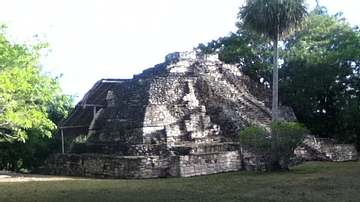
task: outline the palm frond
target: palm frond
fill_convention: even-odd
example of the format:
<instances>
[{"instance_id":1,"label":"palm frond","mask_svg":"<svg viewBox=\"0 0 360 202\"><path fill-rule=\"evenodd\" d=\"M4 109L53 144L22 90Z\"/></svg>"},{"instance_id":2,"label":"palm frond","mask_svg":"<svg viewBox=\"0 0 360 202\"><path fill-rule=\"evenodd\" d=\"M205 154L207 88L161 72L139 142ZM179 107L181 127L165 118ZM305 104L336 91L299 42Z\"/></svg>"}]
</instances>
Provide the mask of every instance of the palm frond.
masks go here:
<instances>
[{"instance_id":1,"label":"palm frond","mask_svg":"<svg viewBox=\"0 0 360 202\"><path fill-rule=\"evenodd\" d=\"M295 30L301 27L303 20L307 14L306 7L303 0L248 0L247 4L242 8L238 14L238 19L242 20L244 24L244 27L252 30L259 33L263 33L267 35L272 40L282 38L286 36Z\"/></svg>"}]
</instances>

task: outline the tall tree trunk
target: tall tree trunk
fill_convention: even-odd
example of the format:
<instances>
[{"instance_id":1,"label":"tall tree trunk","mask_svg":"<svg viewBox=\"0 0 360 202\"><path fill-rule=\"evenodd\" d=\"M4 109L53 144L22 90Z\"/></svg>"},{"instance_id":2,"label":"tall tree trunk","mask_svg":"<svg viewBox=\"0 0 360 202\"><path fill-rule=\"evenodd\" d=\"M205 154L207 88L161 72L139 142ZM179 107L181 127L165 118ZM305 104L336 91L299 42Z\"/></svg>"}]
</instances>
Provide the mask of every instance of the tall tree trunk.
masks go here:
<instances>
[{"instance_id":1,"label":"tall tree trunk","mask_svg":"<svg viewBox=\"0 0 360 202\"><path fill-rule=\"evenodd\" d=\"M274 65L273 70L273 86L272 105L272 122L275 122L278 117L278 39L274 40L274 54L273 61Z\"/></svg>"},{"instance_id":2,"label":"tall tree trunk","mask_svg":"<svg viewBox=\"0 0 360 202\"><path fill-rule=\"evenodd\" d=\"M271 161L270 170L279 170L281 169L279 152L278 149L278 133L276 129L276 122L278 118L278 36L274 41L274 56L273 60L274 64L273 71L273 87L272 108L272 126L271 128L273 140L272 143Z\"/></svg>"}]
</instances>

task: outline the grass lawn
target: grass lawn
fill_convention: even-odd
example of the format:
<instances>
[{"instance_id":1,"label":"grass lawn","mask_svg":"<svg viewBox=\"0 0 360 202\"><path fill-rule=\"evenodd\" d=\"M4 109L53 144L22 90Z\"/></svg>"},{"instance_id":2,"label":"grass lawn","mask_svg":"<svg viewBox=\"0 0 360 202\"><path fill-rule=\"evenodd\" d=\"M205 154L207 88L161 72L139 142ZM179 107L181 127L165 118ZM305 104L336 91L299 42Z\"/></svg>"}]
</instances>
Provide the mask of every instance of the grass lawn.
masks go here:
<instances>
[{"instance_id":1,"label":"grass lawn","mask_svg":"<svg viewBox=\"0 0 360 202\"><path fill-rule=\"evenodd\" d=\"M287 172L272 173L252 171L246 172L237 172L189 178L176 178L141 180L109 180L81 178L62 178L45 181L0 181L0 202L23 201L44 201L55 202L62 201L83 202L98 201L102 202L113 201L168 201L172 202L181 201L224 201L228 202L233 201L302 201L360 201L360 162L335 163L325 162L313 162L294 167L290 167L291 171Z\"/></svg>"}]
</instances>

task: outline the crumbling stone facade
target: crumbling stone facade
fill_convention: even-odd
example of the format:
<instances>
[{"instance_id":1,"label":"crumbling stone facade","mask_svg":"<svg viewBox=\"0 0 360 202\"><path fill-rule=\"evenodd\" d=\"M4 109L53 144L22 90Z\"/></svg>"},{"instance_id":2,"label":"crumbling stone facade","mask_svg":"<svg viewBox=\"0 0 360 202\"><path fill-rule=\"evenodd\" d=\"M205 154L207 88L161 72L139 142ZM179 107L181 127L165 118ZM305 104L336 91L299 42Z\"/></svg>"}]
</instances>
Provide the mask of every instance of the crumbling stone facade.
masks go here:
<instances>
[{"instance_id":1,"label":"crumbling stone facade","mask_svg":"<svg viewBox=\"0 0 360 202\"><path fill-rule=\"evenodd\" d=\"M154 67L146 70L129 81L118 84L107 92L107 107L98 111L90 126L87 142L82 144L77 144L69 154L55 156L47 165L47 173L53 174L118 178L135 178L182 177L201 175L241 170L248 167L243 159L238 141L238 132L252 125L268 126L271 122L271 95L268 90L252 81L240 71L237 65L226 64L218 60L218 55L199 55L194 52L171 53L165 57L165 62ZM295 116L290 108L280 105L280 117L288 121L296 120Z\"/></svg>"},{"instance_id":2,"label":"crumbling stone facade","mask_svg":"<svg viewBox=\"0 0 360 202\"><path fill-rule=\"evenodd\" d=\"M297 158L306 161L330 161L335 162L352 161L356 161L358 158L358 154L356 148L354 144L335 144L331 139L325 138L317 138L312 135L308 135L304 141L294 152Z\"/></svg>"}]
</instances>

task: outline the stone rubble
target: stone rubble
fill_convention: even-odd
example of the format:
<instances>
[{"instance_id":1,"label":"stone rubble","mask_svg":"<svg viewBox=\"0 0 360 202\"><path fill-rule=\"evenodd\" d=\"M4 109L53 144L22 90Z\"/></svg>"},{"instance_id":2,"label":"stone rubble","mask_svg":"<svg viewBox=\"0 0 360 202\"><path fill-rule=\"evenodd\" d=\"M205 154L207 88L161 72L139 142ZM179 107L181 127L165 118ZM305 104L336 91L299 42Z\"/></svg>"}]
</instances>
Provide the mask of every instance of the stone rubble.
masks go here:
<instances>
[{"instance_id":1,"label":"stone rubble","mask_svg":"<svg viewBox=\"0 0 360 202\"><path fill-rule=\"evenodd\" d=\"M358 154L356 148L354 144L334 144L331 139L325 138L317 138L312 135L308 135L302 145L299 146L294 152L297 158L307 161L331 161L335 162L352 161L356 161L358 158Z\"/></svg>"}]
</instances>

